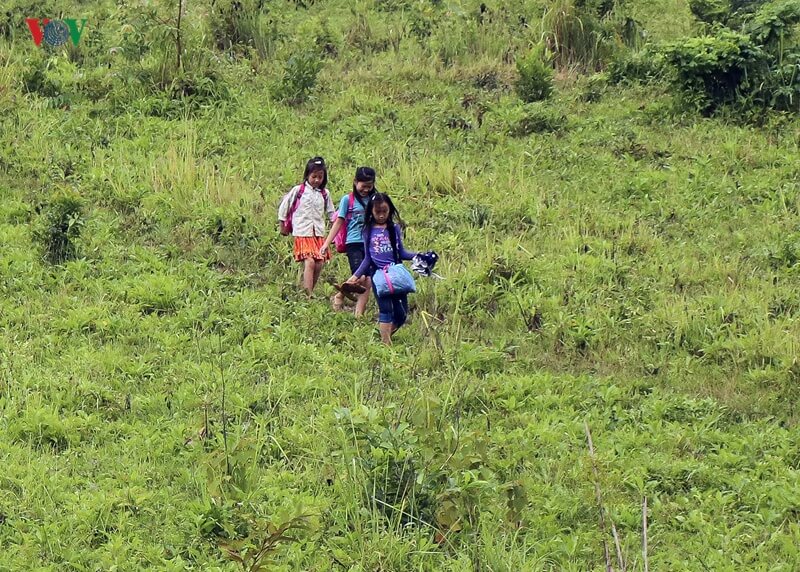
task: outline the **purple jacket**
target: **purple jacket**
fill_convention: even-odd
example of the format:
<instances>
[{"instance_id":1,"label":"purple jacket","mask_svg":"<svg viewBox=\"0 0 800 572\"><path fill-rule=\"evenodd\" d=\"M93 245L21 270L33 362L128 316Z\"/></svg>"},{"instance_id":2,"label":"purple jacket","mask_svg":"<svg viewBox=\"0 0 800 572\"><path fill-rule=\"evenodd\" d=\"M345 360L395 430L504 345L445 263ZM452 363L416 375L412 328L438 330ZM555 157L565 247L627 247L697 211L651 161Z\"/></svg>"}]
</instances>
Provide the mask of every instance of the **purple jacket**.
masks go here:
<instances>
[{"instance_id":1,"label":"purple jacket","mask_svg":"<svg viewBox=\"0 0 800 572\"><path fill-rule=\"evenodd\" d=\"M372 275L377 269L396 262L392 248L388 227L383 229L372 226L372 228L364 231L365 257L361 264L354 273L355 276L360 277L366 274ZM396 235L397 247L397 252L401 260L411 260L416 254L415 252L407 251L403 244L402 237L402 233L398 224L394 225Z\"/></svg>"}]
</instances>

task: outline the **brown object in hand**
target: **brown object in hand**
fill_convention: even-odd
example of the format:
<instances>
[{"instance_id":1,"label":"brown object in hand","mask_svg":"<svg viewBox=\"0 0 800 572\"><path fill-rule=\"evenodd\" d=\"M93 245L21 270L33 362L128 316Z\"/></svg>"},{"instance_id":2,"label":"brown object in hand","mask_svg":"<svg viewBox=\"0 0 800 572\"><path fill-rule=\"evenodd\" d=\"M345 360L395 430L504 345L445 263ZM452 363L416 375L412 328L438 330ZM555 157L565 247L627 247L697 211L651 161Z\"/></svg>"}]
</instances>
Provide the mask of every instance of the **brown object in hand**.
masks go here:
<instances>
[{"instance_id":1,"label":"brown object in hand","mask_svg":"<svg viewBox=\"0 0 800 572\"><path fill-rule=\"evenodd\" d=\"M366 287L360 284L355 283L344 282L337 288L344 293L352 293L361 294L366 291Z\"/></svg>"}]
</instances>

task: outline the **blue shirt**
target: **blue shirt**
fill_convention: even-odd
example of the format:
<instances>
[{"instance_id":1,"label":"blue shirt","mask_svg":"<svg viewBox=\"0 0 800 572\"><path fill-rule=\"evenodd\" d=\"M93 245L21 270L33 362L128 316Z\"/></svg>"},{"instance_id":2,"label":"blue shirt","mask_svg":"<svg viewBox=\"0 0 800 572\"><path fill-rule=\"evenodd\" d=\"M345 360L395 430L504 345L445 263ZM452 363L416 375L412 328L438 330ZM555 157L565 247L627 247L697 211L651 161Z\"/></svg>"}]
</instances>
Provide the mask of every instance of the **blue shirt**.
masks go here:
<instances>
[{"instance_id":1,"label":"blue shirt","mask_svg":"<svg viewBox=\"0 0 800 572\"><path fill-rule=\"evenodd\" d=\"M363 228L365 211L365 207L359 201L359 196L355 194L353 203L353 207L350 220L347 227L346 244L359 244L363 243ZM338 217L346 220L349 203L350 195L349 193L340 200L338 212ZM366 205L367 199L362 199Z\"/></svg>"}]
</instances>

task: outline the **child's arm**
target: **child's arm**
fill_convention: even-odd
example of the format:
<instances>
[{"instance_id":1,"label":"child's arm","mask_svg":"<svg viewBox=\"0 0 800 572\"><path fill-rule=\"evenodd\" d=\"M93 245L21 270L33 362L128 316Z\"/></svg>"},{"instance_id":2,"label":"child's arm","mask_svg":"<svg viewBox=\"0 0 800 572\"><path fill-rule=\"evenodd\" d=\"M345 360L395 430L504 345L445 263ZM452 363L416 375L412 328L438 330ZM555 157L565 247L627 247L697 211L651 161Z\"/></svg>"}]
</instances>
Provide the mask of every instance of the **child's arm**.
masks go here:
<instances>
[{"instance_id":1,"label":"child's arm","mask_svg":"<svg viewBox=\"0 0 800 572\"><path fill-rule=\"evenodd\" d=\"M348 207L348 203L347 196L345 196L340 203L338 216L331 229L320 250L320 254L324 256L325 252L333 241L335 237L340 230L342 225L346 223L346 219Z\"/></svg>"},{"instance_id":2,"label":"child's arm","mask_svg":"<svg viewBox=\"0 0 800 572\"><path fill-rule=\"evenodd\" d=\"M398 251L402 260L412 260L417 253L416 252L408 251L405 249L402 238L402 232L398 224L395 226L397 233Z\"/></svg>"},{"instance_id":3,"label":"child's arm","mask_svg":"<svg viewBox=\"0 0 800 572\"><path fill-rule=\"evenodd\" d=\"M368 242L365 235L365 256L363 260L352 276L346 281L351 283L356 281L363 276L372 265L372 260L370 248L367 246Z\"/></svg>"},{"instance_id":4,"label":"child's arm","mask_svg":"<svg viewBox=\"0 0 800 572\"><path fill-rule=\"evenodd\" d=\"M325 207L328 218L330 218L331 214L336 210L330 195L330 193L328 190L328 194L326 198L326 202Z\"/></svg>"},{"instance_id":5,"label":"child's arm","mask_svg":"<svg viewBox=\"0 0 800 572\"><path fill-rule=\"evenodd\" d=\"M301 185L295 185L290 191L284 198L279 206L279 210L278 212L280 221L284 221L287 219L289 210L294 203L301 187Z\"/></svg>"},{"instance_id":6,"label":"child's arm","mask_svg":"<svg viewBox=\"0 0 800 572\"><path fill-rule=\"evenodd\" d=\"M326 238L320 250L320 254L324 256L325 252L329 247L340 230L345 223L345 219L340 216L336 220L333 224L331 230L329 234Z\"/></svg>"},{"instance_id":7,"label":"child's arm","mask_svg":"<svg viewBox=\"0 0 800 572\"><path fill-rule=\"evenodd\" d=\"M366 273L367 269L371 266L372 262L371 255L368 248L365 251L365 256L359 267L358 267L349 281L354 281L362 277Z\"/></svg>"},{"instance_id":8,"label":"child's arm","mask_svg":"<svg viewBox=\"0 0 800 572\"><path fill-rule=\"evenodd\" d=\"M278 220L281 222L285 222L288 216L288 211L292 202L294 198L291 192L284 197L279 206L278 211Z\"/></svg>"}]
</instances>

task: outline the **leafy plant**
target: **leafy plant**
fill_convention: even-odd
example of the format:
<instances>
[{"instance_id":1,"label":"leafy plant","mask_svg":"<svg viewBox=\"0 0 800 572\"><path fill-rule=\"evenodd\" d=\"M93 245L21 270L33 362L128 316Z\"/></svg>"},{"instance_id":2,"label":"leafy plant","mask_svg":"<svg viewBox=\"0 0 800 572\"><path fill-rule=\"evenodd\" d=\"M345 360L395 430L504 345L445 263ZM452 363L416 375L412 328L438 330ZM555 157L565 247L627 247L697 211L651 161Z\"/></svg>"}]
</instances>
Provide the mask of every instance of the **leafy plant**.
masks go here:
<instances>
[{"instance_id":1,"label":"leafy plant","mask_svg":"<svg viewBox=\"0 0 800 572\"><path fill-rule=\"evenodd\" d=\"M757 90L763 77L767 57L761 47L745 34L722 28L714 35L702 36L671 44L664 49L665 60L674 68L676 86L680 89L686 101L704 113L711 113L722 105L740 102Z\"/></svg>"},{"instance_id":2,"label":"leafy plant","mask_svg":"<svg viewBox=\"0 0 800 572\"><path fill-rule=\"evenodd\" d=\"M289 532L304 530L308 528L308 517L304 515L299 515L279 525L268 522L261 522L252 527L248 536L244 539L221 542L220 546L228 558L238 563L244 572L256 572L269 569L271 560L282 545L299 541L299 538L290 535Z\"/></svg>"},{"instance_id":3,"label":"leafy plant","mask_svg":"<svg viewBox=\"0 0 800 572\"><path fill-rule=\"evenodd\" d=\"M517 93L522 100L526 102L532 102L544 100L551 96L553 88L553 69L544 62L535 49L523 58L518 60L516 65L518 76L515 87Z\"/></svg>"},{"instance_id":4,"label":"leafy plant","mask_svg":"<svg viewBox=\"0 0 800 572\"><path fill-rule=\"evenodd\" d=\"M606 71L608 75L609 82L613 84L628 83L648 83L662 80L665 76L665 63L661 52L653 49L643 49L641 50L630 50L618 52L611 60Z\"/></svg>"},{"instance_id":5,"label":"leafy plant","mask_svg":"<svg viewBox=\"0 0 800 572\"><path fill-rule=\"evenodd\" d=\"M763 6L745 26L744 30L757 42L776 55L780 55L781 50L794 48L798 41L796 27L800 20L800 0L775 0Z\"/></svg>"},{"instance_id":6,"label":"leafy plant","mask_svg":"<svg viewBox=\"0 0 800 572\"><path fill-rule=\"evenodd\" d=\"M318 75L324 65L320 57L314 50L306 49L294 53L289 57L285 65L282 78L273 93L276 98L284 101L291 105L297 105L307 100L316 86Z\"/></svg>"},{"instance_id":7,"label":"leafy plant","mask_svg":"<svg viewBox=\"0 0 800 572\"><path fill-rule=\"evenodd\" d=\"M561 131L567 127L567 118L563 113L559 113L556 109L539 104L530 104L525 106L522 117L513 124L509 129L509 133L514 136L519 137L527 136L536 133L549 133Z\"/></svg>"},{"instance_id":8,"label":"leafy plant","mask_svg":"<svg viewBox=\"0 0 800 572\"><path fill-rule=\"evenodd\" d=\"M689 7L693 15L699 20L707 24L714 24L725 23L731 11L730 0L689 0Z\"/></svg>"},{"instance_id":9,"label":"leafy plant","mask_svg":"<svg viewBox=\"0 0 800 572\"><path fill-rule=\"evenodd\" d=\"M57 195L45 208L39 226L35 231L33 237L40 245L47 260L54 264L59 264L76 257L77 249L76 242L80 236L84 223L83 202L77 194L65 193Z\"/></svg>"},{"instance_id":10,"label":"leafy plant","mask_svg":"<svg viewBox=\"0 0 800 572\"><path fill-rule=\"evenodd\" d=\"M733 105L743 110L765 108L793 110L800 90L800 49L794 29L800 20L800 2L796 0L775 0L760 6L751 17L742 23L737 19L731 19L729 24L736 26L737 30L720 26L707 35L670 44L663 49L667 63L673 68L677 86L681 91L686 102L705 113L711 113L725 105Z\"/></svg>"}]
</instances>

